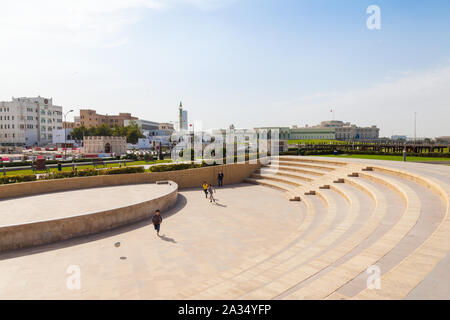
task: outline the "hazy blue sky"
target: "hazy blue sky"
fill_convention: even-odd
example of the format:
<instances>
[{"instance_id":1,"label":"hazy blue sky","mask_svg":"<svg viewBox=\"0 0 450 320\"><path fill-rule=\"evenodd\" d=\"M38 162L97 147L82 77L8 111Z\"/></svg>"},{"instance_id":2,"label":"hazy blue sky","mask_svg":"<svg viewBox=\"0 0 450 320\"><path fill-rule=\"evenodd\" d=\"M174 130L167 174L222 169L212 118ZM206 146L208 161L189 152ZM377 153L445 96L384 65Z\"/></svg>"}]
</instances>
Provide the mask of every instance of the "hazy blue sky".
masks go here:
<instances>
[{"instance_id":1,"label":"hazy blue sky","mask_svg":"<svg viewBox=\"0 0 450 320\"><path fill-rule=\"evenodd\" d=\"M336 110L335 118L363 125L378 124L382 135L400 134L413 135L414 112L418 112L418 136L450 135L450 0L417 1L313 0L69 0L17 0L0 2L0 100L8 100L13 96L52 96L55 103L69 109L92 108L101 113L130 112L144 119L159 121L175 121L180 99L189 111L189 121L202 120L204 127L225 127L232 123L237 127L250 127L268 125L312 125L332 117L331 108ZM368 5L378 5L381 9L381 30L369 30L366 26Z\"/></svg>"}]
</instances>

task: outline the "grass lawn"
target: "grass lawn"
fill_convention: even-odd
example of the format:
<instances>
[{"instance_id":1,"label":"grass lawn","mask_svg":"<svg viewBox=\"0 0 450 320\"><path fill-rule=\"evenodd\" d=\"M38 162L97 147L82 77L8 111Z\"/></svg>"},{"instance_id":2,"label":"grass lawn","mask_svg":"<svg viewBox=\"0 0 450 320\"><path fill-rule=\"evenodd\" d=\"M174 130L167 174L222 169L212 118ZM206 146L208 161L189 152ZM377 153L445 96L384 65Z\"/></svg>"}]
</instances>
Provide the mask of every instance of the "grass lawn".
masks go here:
<instances>
[{"instance_id":1,"label":"grass lawn","mask_svg":"<svg viewBox=\"0 0 450 320\"><path fill-rule=\"evenodd\" d=\"M379 155L347 155L343 154L345 155L340 155L336 156L332 155L316 155L319 156L325 157L346 158L367 159L385 160L398 161L403 161L403 156ZM446 158L426 157L417 157L407 156L406 160L409 161L432 161L436 162L443 161L450 161L450 158Z\"/></svg>"},{"instance_id":2,"label":"grass lawn","mask_svg":"<svg viewBox=\"0 0 450 320\"><path fill-rule=\"evenodd\" d=\"M158 160L156 161L148 161L150 162L143 161L139 161L129 162L128 161L127 166L132 166L147 165L163 163L169 163L173 161L171 160ZM23 170L7 171L6 174L7 176L26 175L30 175L34 172L30 169L25 169L27 170ZM87 169L91 169L95 166L91 165L84 165L78 164L77 166L77 170ZM107 164L106 168L110 168L119 167L119 163L116 163L112 164ZM72 171L72 167L71 166L69 167L63 167L61 171L66 172ZM59 170L56 168L52 168L51 167L50 172L56 172ZM42 173L46 173L48 171L37 171L34 173L38 174ZM103 168L103 166L98 164L97 168ZM3 174L0 170L0 174L3 175Z\"/></svg>"}]
</instances>

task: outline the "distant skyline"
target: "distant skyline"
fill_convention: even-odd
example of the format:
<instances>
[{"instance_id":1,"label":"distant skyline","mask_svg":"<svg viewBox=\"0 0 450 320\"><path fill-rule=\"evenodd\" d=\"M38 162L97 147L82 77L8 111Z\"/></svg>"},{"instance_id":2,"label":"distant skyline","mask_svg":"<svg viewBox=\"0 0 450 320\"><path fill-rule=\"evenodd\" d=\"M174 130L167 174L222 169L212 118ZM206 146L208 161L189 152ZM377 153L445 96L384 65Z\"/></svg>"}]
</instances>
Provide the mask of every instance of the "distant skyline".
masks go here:
<instances>
[{"instance_id":1,"label":"distant skyline","mask_svg":"<svg viewBox=\"0 0 450 320\"><path fill-rule=\"evenodd\" d=\"M202 121L205 128L225 128L232 124L239 128L270 126L314 125L333 118L331 109L335 110L335 119L363 126L378 125L381 136L414 135L414 112L417 112L417 137L450 136L450 2L446 0L414 1L294 0L64 0L18 0L0 3L0 101L23 96L39 96L52 97L55 104L63 106L65 110L93 109L102 114L131 113L143 119L161 122L177 121L179 101L189 113L189 122ZM381 30L368 30L366 8L375 4L381 8ZM73 112L67 119L73 120Z\"/></svg>"}]
</instances>

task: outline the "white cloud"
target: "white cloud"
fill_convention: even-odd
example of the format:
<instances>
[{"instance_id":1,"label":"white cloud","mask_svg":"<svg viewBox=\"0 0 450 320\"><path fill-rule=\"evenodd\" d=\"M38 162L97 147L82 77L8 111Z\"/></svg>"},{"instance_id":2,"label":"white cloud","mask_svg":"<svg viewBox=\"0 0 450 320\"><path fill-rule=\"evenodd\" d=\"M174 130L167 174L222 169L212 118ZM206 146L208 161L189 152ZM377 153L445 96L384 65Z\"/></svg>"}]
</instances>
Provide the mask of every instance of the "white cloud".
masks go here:
<instances>
[{"instance_id":1,"label":"white cloud","mask_svg":"<svg viewBox=\"0 0 450 320\"><path fill-rule=\"evenodd\" d=\"M204 9L215 9L234 0L42 0L38 1L32 0L16 0L12 1L2 1L0 5L0 47L19 45L24 42L40 43L44 42L56 44L71 44L93 46L112 46L126 43L126 27L139 22L142 15L142 10L149 9L157 10L166 9L180 5L189 5Z\"/></svg>"}]
</instances>

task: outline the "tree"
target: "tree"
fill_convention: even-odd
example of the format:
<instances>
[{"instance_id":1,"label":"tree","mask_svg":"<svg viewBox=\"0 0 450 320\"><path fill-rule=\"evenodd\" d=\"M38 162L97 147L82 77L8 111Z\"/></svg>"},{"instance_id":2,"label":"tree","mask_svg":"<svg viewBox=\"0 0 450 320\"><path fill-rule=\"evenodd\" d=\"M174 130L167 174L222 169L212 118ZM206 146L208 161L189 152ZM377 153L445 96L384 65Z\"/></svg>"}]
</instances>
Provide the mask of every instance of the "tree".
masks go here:
<instances>
[{"instance_id":1,"label":"tree","mask_svg":"<svg viewBox=\"0 0 450 320\"><path fill-rule=\"evenodd\" d=\"M137 125L130 125L127 127L126 134L127 142L132 144L136 144L137 143L139 138L143 138L144 136Z\"/></svg>"},{"instance_id":2,"label":"tree","mask_svg":"<svg viewBox=\"0 0 450 320\"><path fill-rule=\"evenodd\" d=\"M127 138L128 143L136 144L139 138L145 137L139 127L136 123L132 123L127 126L121 126L115 125L113 129L104 124L96 127L85 128L84 126L77 127L73 129L72 134L76 140L81 140L85 136L122 136Z\"/></svg>"},{"instance_id":3,"label":"tree","mask_svg":"<svg viewBox=\"0 0 450 320\"><path fill-rule=\"evenodd\" d=\"M83 126L79 126L81 127L77 127L73 128L72 132L72 136L73 136L75 140L82 140L83 138L83 137L87 135L87 129Z\"/></svg>"},{"instance_id":4,"label":"tree","mask_svg":"<svg viewBox=\"0 0 450 320\"><path fill-rule=\"evenodd\" d=\"M112 136L113 134L113 130L108 126L104 124L101 125L96 127L95 130L95 136Z\"/></svg>"}]
</instances>

